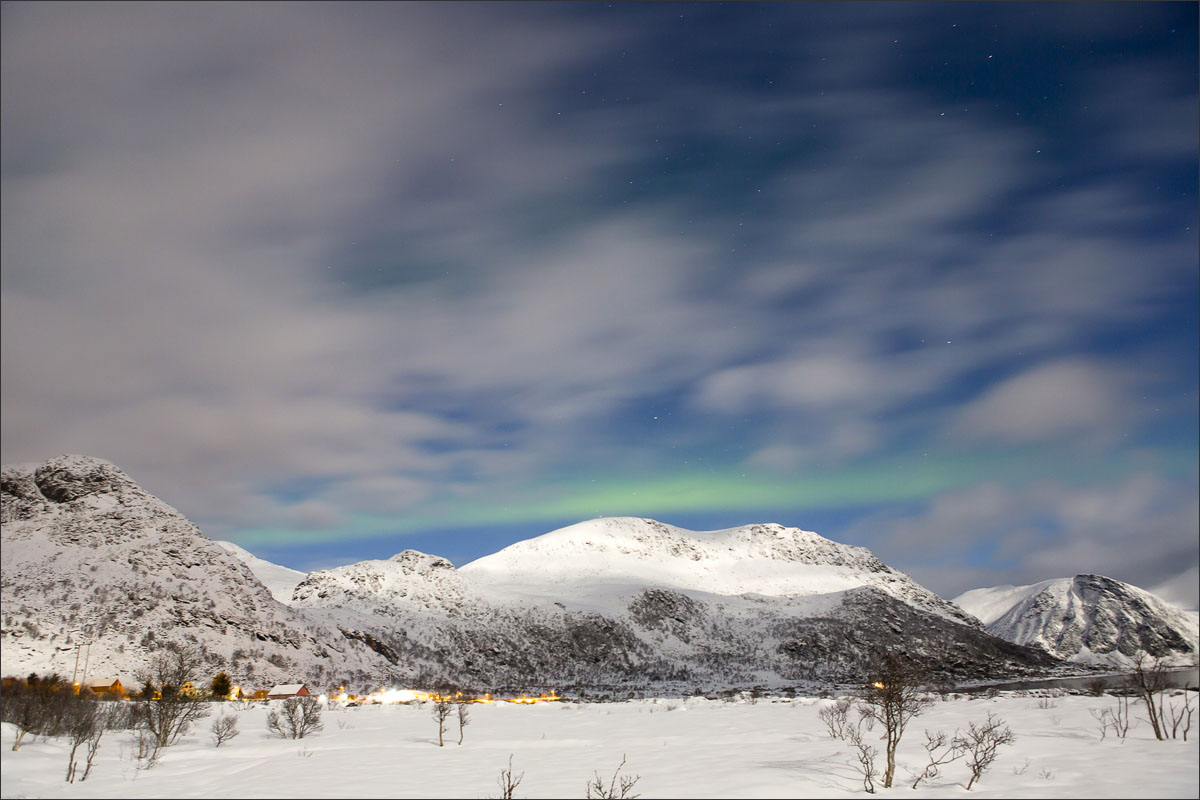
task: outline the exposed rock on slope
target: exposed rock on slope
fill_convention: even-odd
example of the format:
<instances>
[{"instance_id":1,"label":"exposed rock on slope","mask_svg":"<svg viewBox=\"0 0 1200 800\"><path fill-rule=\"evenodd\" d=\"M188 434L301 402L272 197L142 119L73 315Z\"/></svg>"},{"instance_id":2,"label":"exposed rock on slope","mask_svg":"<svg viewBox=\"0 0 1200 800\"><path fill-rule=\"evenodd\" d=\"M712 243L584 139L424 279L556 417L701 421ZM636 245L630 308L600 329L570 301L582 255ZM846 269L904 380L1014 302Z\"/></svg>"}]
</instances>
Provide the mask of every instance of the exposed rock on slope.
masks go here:
<instances>
[{"instance_id":1,"label":"exposed rock on slope","mask_svg":"<svg viewBox=\"0 0 1200 800\"><path fill-rule=\"evenodd\" d=\"M87 673L93 676L117 676L130 686L151 649L168 640L192 640L204 646L210 675L224 669L236 680L252 687L328 675L376 674L382 659L369 647L278 603L245 565L210 540L177 511L144 491L109 461L80 456L60 456L40 465L4 466L0 483L3 549L0 589L4 611L0 637L5 675L33 671L73 674L75 643L91 642Z\"/></svg>"},{"instance_id":2,"label":"exposed rock on slope","mask_svg":"<svg viewBox=\"0 0 1200 800\"><path fill-rule=\"evenodd\" d=\"M1040 647L1061 658L1076 662L1128 666L1138 650L1179 663L1196 663L1198 634L1195 616L1174 607L1136 586L1099 575L1083 574L1070 578L1054 579L1027 586L1004 586L973 590L960 595L954 602L980 619L993 634L1010 642Z\"/></svg>"}]
</instances>

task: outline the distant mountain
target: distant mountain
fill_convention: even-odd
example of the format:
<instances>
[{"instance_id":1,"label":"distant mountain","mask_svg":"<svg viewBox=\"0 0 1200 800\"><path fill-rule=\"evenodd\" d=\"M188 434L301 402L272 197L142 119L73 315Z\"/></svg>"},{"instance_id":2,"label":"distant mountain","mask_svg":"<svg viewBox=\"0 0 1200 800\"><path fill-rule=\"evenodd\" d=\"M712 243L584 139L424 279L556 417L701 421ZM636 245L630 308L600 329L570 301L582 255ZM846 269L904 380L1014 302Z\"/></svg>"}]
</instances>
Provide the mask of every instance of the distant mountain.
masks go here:
<instances>
[{"instance_id":1,"label":"distant mountain","mask_svg":"<svg viewBox=\"0 0 1200 800\"><path fill-rule=\"evenodd\" d=\"M119 677L127 685L136 685L135 674L152 650L165 641L192 641L204 646L209 677L222 669L242 684L261 688L277 682L335 680L356 676L378 675L383 660L365 643L280 604L243 563L207 537L177 511L141 489L113 463L84 456L60 456L39 465L4 466L0 483L0 527L3 541L0 580L3 615L0 638L4 674L56 671L69 677L75 671L75 644L88 643L78 663L92 677Z\"/></svg>"},{"instance_id":2,"label":"distant mountain","mask_svg":"<svg viewBox=\"0 0 1200 800\"><path fill-rule=\"evenodd\" d=\"M455 570L447 560L407 550L388 560L369 561L310 574L295 590L293 605L337 625L370 633L376 646L395 661L396 672L414 679L474 686L578 687L672 685L683 688L861 679L870 659L897 647L947 679L1021 674L1050 668L1057 660L988 635L974 618L878 560L866 549L837 544L813 533L771 524L699 533L636 517L591 520L524 541Z\"/></svg>"},{"instance_id":3,"label":"distant mountain","mask_svg":"<svg viewBox=\"0 0 1200 800\"><path fill-rule=\"evenodd\" d=\"M1176 608L1152 594L1133 585L1099 575L1083 574L1068 578L1053 579L1026 586L1002 586L971 590L954 599L955 603L981 620L991 633L1010 642L1039 647L1056 656L1078 663L1128 666L1138 650L1179 663L1196 664L1199 638L1196 615Z\"/></svg>"},{"instance_id":4,"label":"distant mountain","mask_svg":"<svg viewBox=\"0 0 1200 800\"><path fill-rule=\"evenodd\" d=\"M276 600L286 605L290 603L295 587L305 579L307 573L285 567L257 557L243 548L229 541L216 541L216 544L244 563L262 584L266 586Z\"/></svg>"}]
</instances>

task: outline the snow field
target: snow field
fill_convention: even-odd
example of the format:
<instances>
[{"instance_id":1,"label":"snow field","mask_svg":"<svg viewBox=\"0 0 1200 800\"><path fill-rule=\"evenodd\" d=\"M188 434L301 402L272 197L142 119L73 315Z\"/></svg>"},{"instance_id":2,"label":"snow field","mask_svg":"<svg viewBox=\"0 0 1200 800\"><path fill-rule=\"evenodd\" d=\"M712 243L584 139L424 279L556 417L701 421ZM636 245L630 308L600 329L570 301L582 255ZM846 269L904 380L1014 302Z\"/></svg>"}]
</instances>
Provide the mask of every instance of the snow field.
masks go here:
<instances>
[{"instance_id":1,"label":"snow field","mask_svg":"<svg viewBox=\"0 0 1200 800\"><path fill-rule=\"evenodd\" d=\"M328 708L323 715L325 730L299 741L268 736L262 703L236 711L241 735L217 749L211 743L208 718L164 755L150 771L135 770L128 732L108 733L87 783L65 784L67 746L63 740L26 739L18 753L11 752L14 729L6 723L0 736L0 793L5 798L32 797L264 797L499 797L498 776L512 754L513 772L524 775L517 797L584 797L586 784L598 771L606 784L625 755L624 774L641 777L633 791L644 797L866 797L849 745L830 737L816 713L831 700L762 698L756 703L690 699L649 700L610 704L551 703L522 706L504 703L470 705L471 720L460 747L456 719L449 720L445 747L437 747L437 728L427 704ZM998 697L935 701L906 731L899 751L896 786L879 794L899 793L906 797L1196 798L1200 793L1200 739L1156 742L1146 722L1135 724L1124 742L1110 736L1102 741L1089 709L1113 706L1113 698L1066 696L1048 699L1006 693ZM925 764L923 729L953 731L984 720L989 710L1003 719L1016 734L1016 744L1002 749L996 763L969 794L964 790L969 772L962 760L946 766L942 775L911 790L912 775Z\"/></svg>"}]
</instances>

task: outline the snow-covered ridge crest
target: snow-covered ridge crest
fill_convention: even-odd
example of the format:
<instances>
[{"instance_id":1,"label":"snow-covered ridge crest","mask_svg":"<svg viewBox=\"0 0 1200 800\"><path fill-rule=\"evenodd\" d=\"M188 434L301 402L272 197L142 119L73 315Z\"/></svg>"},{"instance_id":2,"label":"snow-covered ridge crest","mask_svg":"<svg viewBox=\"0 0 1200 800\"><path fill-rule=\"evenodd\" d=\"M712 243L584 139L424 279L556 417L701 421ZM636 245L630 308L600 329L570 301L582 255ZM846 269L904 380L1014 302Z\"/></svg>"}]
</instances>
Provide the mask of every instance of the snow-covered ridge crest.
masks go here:
<instances>
[{"instance_id":1,"label":"snow-covered ridge crest","mask_svg":"<svg viewBox=\"0 0 1200 800\"><path fill-rule=\"evenodd\" d=\"M971 590L954 599L955 603L981 620L992 634L1015 643L1040 647L1054 655L1072 661L1126 667L1139 650L1179 663L1196 663L1200 640L1196 616L1177 608L1139 587L1100 575L1082 574L1069 578L1052 579L1025 586L1001 586Z\"/></svg>"},{"instance_id":2,"label":"snow-covered ridge crest","mask_svg":"<svg viewBox=\"0 0 1200 800\"><path fill-rule=\"evenodd\" d=\"M216 543L247 566L251 571L268 589L276 600L285 604L289 604L296 586L303 581L307 573L276 564L258 557L230 541L217 541Z\"/></svg>"},{"instance_id":3,"label":"snow-covered ridge crest","mask_svg":"<svg viewBox=\"0 0 1200 800\"><path fill-rule=\"evenodd\" d=\"M613 517L586 521L517 543L460 567L460 573L481 589L528 598L546 598L566 602L581 590L596 596L604 585L650 587L727 596L754 595L791 598L842 592L862 586L875 587L898 599L961 624L978 625L973 618L875 557L868 549L834 542L813 532L771 523L698 533L644 518Z\"/></svg>"}]
</instances>

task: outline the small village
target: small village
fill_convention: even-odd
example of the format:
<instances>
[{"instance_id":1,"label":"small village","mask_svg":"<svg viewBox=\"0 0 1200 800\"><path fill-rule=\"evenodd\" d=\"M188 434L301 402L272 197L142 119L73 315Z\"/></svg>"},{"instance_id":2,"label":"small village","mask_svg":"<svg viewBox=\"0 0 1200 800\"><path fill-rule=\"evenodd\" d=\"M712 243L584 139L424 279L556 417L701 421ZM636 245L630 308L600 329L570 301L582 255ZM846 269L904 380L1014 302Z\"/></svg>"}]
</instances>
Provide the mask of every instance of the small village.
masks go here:
<instances>
[{"instance_id":1,"label":"small village","mask_svg":"<svg viewBox=\"0 0 1200 800\"><path fill-rule=\"evenodd\" d=\"M251 690L232 684L224 673L219 673L207 688L197 687L190 681L184 683L179 689L179 695L204 700L238 702L271 701L302 697L315 697L320 703L339 703L348 706L380 704L406 704L426 702L441 703L473 703L486 704L497 702L524 704L561 701L562 697L553 692L531 696L527 694L494 698L490 692L477 696L457 691L452 694L442 694L411 689L383 687L369 694L347 693L344 686L339 686L335 691L324 693L315 692L303 683L278 684L268 689ZM149 693L127 687L117 678L92 678L72 682L77 694L86 692L102 700L161 699L161 692L155 689Z\"/></svg>"}]
</instances>

